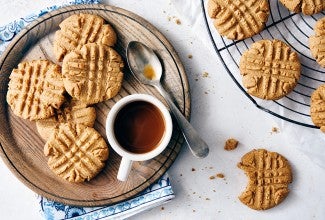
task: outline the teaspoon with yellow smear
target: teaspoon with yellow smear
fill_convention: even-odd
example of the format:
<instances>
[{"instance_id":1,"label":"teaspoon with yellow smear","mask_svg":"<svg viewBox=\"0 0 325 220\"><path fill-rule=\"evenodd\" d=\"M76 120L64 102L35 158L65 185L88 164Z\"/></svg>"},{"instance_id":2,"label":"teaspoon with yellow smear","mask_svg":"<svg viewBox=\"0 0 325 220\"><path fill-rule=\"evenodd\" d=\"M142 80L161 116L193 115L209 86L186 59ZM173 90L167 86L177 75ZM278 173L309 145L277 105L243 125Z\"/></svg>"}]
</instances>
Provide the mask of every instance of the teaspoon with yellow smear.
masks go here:
<instances>
[{"instance_id":1,"label":"teaspoon with yellow smear","mask_svg":"<svg viewBox=\"0 0 325 220\"><path fill-rule=\"evenodd\" d=\"M160 93L165 99L169 106L171 111L176 119L180 128L189 147L194 156L199 158L203 158L207 156L209 152L209 148L207 144L202 140L196 131L192 126L186 119L176 106L172 100L171 96L166 91L161 84L160 80L162 75L162 66L158 58L153 50L145 45L139 42L135 41L131 41L128 45L127 50L127 61L132 73L138 81L144 84L154 86Z\"/></svg>"}]
</instances>

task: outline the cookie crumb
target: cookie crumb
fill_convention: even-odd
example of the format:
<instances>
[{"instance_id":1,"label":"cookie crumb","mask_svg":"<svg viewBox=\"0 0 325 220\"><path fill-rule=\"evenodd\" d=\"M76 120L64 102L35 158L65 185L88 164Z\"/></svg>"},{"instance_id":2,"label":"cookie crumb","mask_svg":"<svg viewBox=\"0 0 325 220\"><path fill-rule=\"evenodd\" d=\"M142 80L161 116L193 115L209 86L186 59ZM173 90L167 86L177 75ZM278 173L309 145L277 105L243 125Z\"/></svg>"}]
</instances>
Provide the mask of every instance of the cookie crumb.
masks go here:
<instances>
[{"instance_id":1,"label":"cookie crumb","mask_svg":"<svg viewBox=\"0 0 325 220\"><path fill-rule=\"evenodd\" d=\"M192 53L191 55L190 53L188 56L189 59L192 59L193 57Z\"/></svg>"},{"instance_id":2,"label":"cookie crumb","mask_svg":"<svg viewBox=\"0 0 325 220\"><path fill-rule=\"evenodd\" d=\"M280 130L276 127L272 127L272 133L278 133L279 131Z\"/></svg>"},{"instance_id":3,"label":"cookie crumb","mask_svg":"<svg viewBox=\"0 0 325 220\"><path fill-rule=\"evenodd\" d=\"M228 139L225 143L224 148L224 149L228 151L233 150L237 148L239 142L235 139L233 138Z\"/></svg>"},{"instance_id":4,"label":"cookie crumb","mask_svg":"<svg viewBox=\"0 0 325 220\"><path fill-rule=\"evenodd\" d=\"M216 176L210 176L209 179L211 179L211 180L216 178L214 177Z\"/></svg>"},{"instance_id":5,"label":"cookie crumb","mask_svg":"<svg viewBox=\"0 0 325 220\"><path fill-rule=\"evenodd\" d=\"M192 168L191 171L194 171L192 172L196 171L195 168Z\"/></svg>"},{"instance_id":6,"label":"cookie crumb","mask_svg":"<svg viewBox=\"0 0 325 220\"><path fill-rule=\"evenodd\" d=\"M166 208L162 207L161 206L161 210L164 210Z\"/></svg>"},{"instance_id":7,"label":"cookie crumb","mask_svg":"<svg viewBox=\"0 0 325 220\"><path fill-rule=\"evenodd\" d=\"M177 25L181 25L181 23L180 19L176 19L175 22Z\"/></svg>"},{"instance_id":8,"label":"cookie crumb","mask_svg":"<svg viewBox=\"0 0 325 220\"><path fill-rule=\"evenodd\" d=\"M201 75L205 78L207 78L209 74L208 72L205 72Z\"/></svg>"},{"instance_id":9,"label":"cookie crumb","mask_svg":"<svg viewBox=\"0 0 325 220\"><path fill-rule=\"evenodd\" d=\"M224 178L225 177L223 173L219 173L215 175L217 176L216 177L220 178Z\"/></svg>"}]
</instances>

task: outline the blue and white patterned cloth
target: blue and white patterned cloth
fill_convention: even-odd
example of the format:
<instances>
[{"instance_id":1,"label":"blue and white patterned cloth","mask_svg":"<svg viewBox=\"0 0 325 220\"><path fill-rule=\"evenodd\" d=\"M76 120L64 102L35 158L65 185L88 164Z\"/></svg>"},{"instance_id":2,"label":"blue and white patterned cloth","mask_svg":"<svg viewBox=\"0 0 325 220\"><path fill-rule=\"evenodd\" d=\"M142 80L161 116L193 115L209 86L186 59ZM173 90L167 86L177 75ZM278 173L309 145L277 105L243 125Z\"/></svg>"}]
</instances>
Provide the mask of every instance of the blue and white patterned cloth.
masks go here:
<instances>
[{"instance_id":1,"label":"blue and white patterned cloth","mask_svg":"<svg viewBox=\"0 0 325 220\"><path fill-rule=\"evenodd\" d=\"M158 182L149 187L141 193L135 197L124 202L109 206L97 207L81 207L69 206L65 205L52 201L40 196L38 197L42 213L46 220L51 220L61 219L78 220L85 220L108 219L124 219L132 216L143 211L144 211L163 204L164 203L169 201L175 197L172 189L168 175L164 174L159 180Z\"/></svg>"},{"instance_id":2,"label":"blue and white patterned cloth","mask_svg":"<svg viewBox=\"0 0 325 220\"><path fill-rule=\"evenodd\" d=\"M69 206L52 201L40 196L38 196L40 207L40 211L44 218L48 220L68 219L79 220L110 219L125 219L138 213L160 205L171 200L175 197L174 193L172 189L168 175L164 174L157 183L154 184L132 199L110 206L94 207L81 207ZM62 4L49 7L36 13L30 15L24 18L21 18L10 23L4 26L0 26L0 55L2 54L6 47L15 36L17 34L27 25L37 18L48 12L52 11L64 6L75 4L90 4L99 3L99 0L63 0Z\"/></svg>"},{"instance_id":3,"label":"blue and white patterned cloth","mask_svg":"<svg viewBox=\"0 0 325 220\"><path fill-rule=\"evenodd\" d=\"M18 19L4 26L0 26L0 54L2 54L4 50L17 33L19 33L23 28L34 20L48 12L55 10L61 7L70 5L79 4L95 4L99 3L100 0L63 0L60 5L56 5L52 6L46 8L23 18Z\"/></svg>"}]
</instances>

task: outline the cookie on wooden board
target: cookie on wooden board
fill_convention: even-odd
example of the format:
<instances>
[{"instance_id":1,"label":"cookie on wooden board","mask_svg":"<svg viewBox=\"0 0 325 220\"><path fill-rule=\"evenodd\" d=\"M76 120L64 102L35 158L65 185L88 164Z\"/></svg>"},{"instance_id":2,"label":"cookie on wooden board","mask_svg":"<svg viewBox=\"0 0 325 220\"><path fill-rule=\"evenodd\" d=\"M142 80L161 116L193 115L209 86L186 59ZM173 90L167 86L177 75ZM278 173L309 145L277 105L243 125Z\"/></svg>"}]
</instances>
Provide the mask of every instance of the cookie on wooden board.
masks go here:
<instances>
[{"instance_id":1,"label":"cookie on wooden board","mask_svg":"<svg viewBox=\"0 0 325 220\"><path fill-rule=\"evenodd\" d=\"M64 103L60 109L56 110L55 115L49 118L36 121L36 126L39 133L44 140L48 140L51 135L60 124L65 123L72 122L76 124L81 124L85 125L89 127L93 127L96 119L96 111L94 107L88 107L84 104L79 101L71 100L71 101Z\"/></svg>"},{"instance_id":2,"label":"cookie on wooden board","mask_svg":"<svg viewBox=\"0 0 325 220\"><path fill-rule=\"evenodd\" d=\"M245 154L241 159L241 162L237 164L239 168L245 171L245 173L249 179L248 185L243 193L239 197L240 201L249 207L256 210L263 210L271 208L277 205L283 201L287 196L289 192L288 186L292 181L292 174L291 167L287 159L278 153L274 152L270 152L264 149L259 149L257 150L253 150Z\"/></svg>"},{"instance_id":3,"label":"cookie on wooden board","mask_svg":"<svg viewBox=\"0 0 325 220\"><path fill-rule=\"evenodd\" d=\"M290 48L289 46L280 40L275 39L273 40L261 40L254 43L251 46L248 50L244 52L240 60L239 67L244 87L246 87L248 93L253 96L263 99L270 100L276 100L281 98L291 92L297 84L300 77L301 65L297 53Z\"/></svg>"},{"instance_id":4,"label":"cookie on wooden board","mask_svg":"<svg viewBox=\"0 0 325 220\"><path fill-rule=\"evenodd\" d=\"M208 13L211 18L214 19L214 25L217 30L219 34L233 40L239 40L249 38L263 30L268 19L270 11L269 10L269 5L267 0L209 0L207 8L208 8Z\"/></svg>"},{"instance_id":5,"label":"cookie on wooden board","mask_svg":"<svg viewBox=\"0 0 325 220\"><path fill-rule=\"evenodd\" d=\"M309 45L311 52L312 55L321 66L325 68L325 17L323 17L323 18L317 21L315 26L314 29L315 35L309 37Z\"/></svg>"},{"instance_id":6,"label":"cookie on wooden board","mask_svg":"<svg viewBox=\"0 0 325 220\"><path fill-rule=\"evenodd\" d=\"M61 124L59 128L54 132L46 143L44 149L44 154L49 157L48 162L49 167L54 173L62 178L71 182L84 182L85 180L89 181L101 171L105 165L105 162L108 158L109 150L105 141L101 135L93 128L81 124L67 123L65 124Z\"/></svg>"},{"instance_id":7,"label":"cookie on wooden board","mask_svg":"<svg viewBox=\"0 0 325 220\"><path fill-rule=\"evenodd\" d=\"M67 18L59 24L60 28L55 34L54 45L54 53L58 61L62 61L65 55L75 49L79 49L84 45L88 43L93 43L102 44L108 46L113 46L116 42L117 38L116 34L111 25L105 23L104 19L99 16L91 14L76 14Z\"/></svg>"},{"instance_id":8,"label":"cookie on wooden board","mask_svg":"<svg viewBox=\"0 0 325 220\"><path fill-rule=\"evenodd\" d=\"M122 69L124 65L121 57L115 50L108 46L91 43L83 46L79 49L73 51L66 55L63 61L62 70L63 81L67 92L74 98L86 104L93 104L110 99L116 95L120 89L122 85L123 76Z\"/></svg>"},{"instance_id":9,"label":"cookie on wooden board","mask_svg":"<svg viewBox=\"0 0 325 220\"><path fill-rule=\"evenodd\" d=\"M61 70L59 66L46 60L35 60L33 61L23 62L18 64L18 68L14 69L11 73L7 95L7 101L15 115L25 119L35 120L48 118L54 115L54 110L59 108L63 103L65 99L64 95L65 91L61 74Z\"/></svg>"}]
</instances>

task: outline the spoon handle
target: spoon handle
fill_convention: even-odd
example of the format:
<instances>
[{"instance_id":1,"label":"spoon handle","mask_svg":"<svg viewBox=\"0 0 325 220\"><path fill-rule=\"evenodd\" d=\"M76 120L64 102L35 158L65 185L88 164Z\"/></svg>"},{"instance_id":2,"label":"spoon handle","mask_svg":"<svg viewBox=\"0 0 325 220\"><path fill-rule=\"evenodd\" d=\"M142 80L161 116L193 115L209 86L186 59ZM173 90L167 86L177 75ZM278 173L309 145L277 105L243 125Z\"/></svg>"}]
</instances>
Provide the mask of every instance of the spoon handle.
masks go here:
<instances>
[{"instance_id":1,"label":"spoon handle","mask_svg":"<svg viewBox=\"0 0 325 220\"><path fill-rule=\"evenodd\" d=\"M207 156L209 152L209 148L207 144L202 140L196 131L183 115L176 106L172 100L172 99L160 83L155 85L155 87L165 99L167 102L169 106L171 111L176 119L181 130L188 145L188 146L193 154L195 156L199 158L203 158Z\"/></svg>"}]
</instances>

